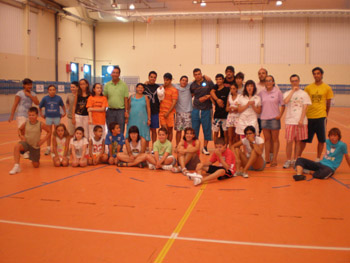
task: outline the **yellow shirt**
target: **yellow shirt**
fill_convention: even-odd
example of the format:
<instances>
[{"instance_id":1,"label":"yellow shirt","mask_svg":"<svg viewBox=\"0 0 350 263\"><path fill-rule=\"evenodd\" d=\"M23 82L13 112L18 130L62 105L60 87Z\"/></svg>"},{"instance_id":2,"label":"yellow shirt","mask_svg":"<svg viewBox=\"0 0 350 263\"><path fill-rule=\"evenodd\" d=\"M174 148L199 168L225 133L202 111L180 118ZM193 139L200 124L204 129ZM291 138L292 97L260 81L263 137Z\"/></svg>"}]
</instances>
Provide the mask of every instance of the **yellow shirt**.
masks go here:
<instances>
[{"instance_id":1,"label":"yellow shirt","mask_svg":"<svg viewBox=\"0 0 350 263\"><path fill-rule=\"evenodd\" d=\"M309 85L305 88L305 92L307 92L310 97L312 104L308 107L306 115L308 119L315 119L320 118L327 117L326 106L326 101L329 99L333 98L333 93L332 88L328 85L324 83L320 85L316 85L315 83Z\"/></svg>"}]
</instances>

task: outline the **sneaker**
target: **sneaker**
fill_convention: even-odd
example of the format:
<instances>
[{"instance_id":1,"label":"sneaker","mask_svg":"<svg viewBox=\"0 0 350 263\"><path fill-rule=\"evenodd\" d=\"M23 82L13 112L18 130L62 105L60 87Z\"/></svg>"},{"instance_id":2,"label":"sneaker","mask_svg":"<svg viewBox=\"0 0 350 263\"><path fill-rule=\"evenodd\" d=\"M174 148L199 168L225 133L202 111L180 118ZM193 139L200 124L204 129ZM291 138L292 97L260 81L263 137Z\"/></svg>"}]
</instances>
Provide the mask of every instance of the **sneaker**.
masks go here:
<instances>
[{"instance_id":1,"label":"sneaker","mask_svg":"<svg viewBox=\"0 0 350 263\"><path fill-rule=\"evenodd\" d=\"M47 155L51 154L49 153L51 152L49 147L48 146L44 154Z\"/></svg>"},{"instance_id":2,"label":"sneaker","mask_svg":"<svg viewBox=\"0 0 350 263\"><path fill-rule=\"evenodd\" d=\"M244 178L248 178L248 176L249 178L248 173L243 173L245 172L241 173L242 177Z\"/></svg>"},{"instance_id":3,"label":"sneaker","mask_svg":"<svg viewBox=\"0 0 350 263\"><path fill-rule=\"evenodd\" d=\"M197 178L202 179L203 178L202 175L198 174L195 172L193 173L188 173L186 174L187 176L190 180L194 180L194 178Z\"/></svg>"},{"instance_id":4,"label":"sneaker","mask_svg":"<svg viewBox=\"0 0 350 263\"><path fill-rule=\"evenodd\" d=\"M30 156L28 151L24 153L23 156L24 159L29 159Z\"/></svg>"},{"instance_id":5,"label":"sneaker","mask_svg":"<svg viewBox=\"0 0 350 263\"><path fill-rule=\"evenodd\" d=\"M242 174L240 173L242 172L236 171L233 176L236 177L240 175Z\"/></svg>"},{"instance_id":6,"label":"sneaker","mask_svg":"<svg viewBox=\"0 0 350 263\"><path fill-rule=\"evenodd\" d=\"M283 168L285 169L290 168L290 167L292 164L293 163L289 160L288 160L284 163Z\"/></svg>"},{"instance_id":7,"label":"sneaker","mask_svg":"<svg viewBox=\"0 0 350 263\"><path fill-rule=\"evenodd\" d=\"M129 165L125 162L119 161L117 164L118 167L125 167Z\"/></svg>"},{"instance_id":8,"label":"sneaker","mask_svg":"<svg viewBox=\"0 0 350 263\"><path fill-rule=\"evenodd\" d=\"M193 183L195 186L201 184L202 181L201 178L193 178Z\"/></svg>"},{"instance_id":9,"label":"sneaker","mask_svg":"<svg viewBox=\"0 0 350 263\"><path fill-rule=\"evenodd\" d=\"M155 165L151 164L148 164L149 169L151 170L155 170L156 169Z\"/></svg>"},{"instance_id":10,"label":"sneaker","mask_svg":"<svg viewBox=\"0 0 350 263\"><path fill-rule=\"evenodd\" d=\"M295 181L299 181L307 179L306 178L306 176L302 175L294 175L293 177Z\"/></svg>"},{"instance_id":11,"label":"sneaker","mask_svg":"<svg viewBox=\"0 0 350 263\"><path fill-rule=\"evenodd\" d=\"M13 165L15 166L11 169L13 170L10 170L9 174L13 175L14 174L21 172L21 170L19 166L20 165Z\"/></svg>"},{"instance_id":12,"label":"sneaker","mask_svg":"<svg viewBox=\"0 0 350 263\"><path fill-rule=\"evenodd\" d=\"M165 170L171 171L173 167L173 165L162 165L162 169Z\"/></svg>"},{"instance_id":13,"label":"sneaker","mask_svg":"<svg viewBox=\"0 0 350 263\"><path fill-rule=\"evenodd\" d=\"M143 168L147 166L147 163L146 162L142 162L138 164L138 166L139 168Z\"/></svg>"},{"instance_id":14,"label":"sneaker","mask_svg":"<svg viewBox=\"0 0 350 263\"><path fill-rule=\"evenodd\" d=\"M207 150L207 147L203 147L202 152L203 154L208 155L211 153Z\"/></svg>"}]
</instances>

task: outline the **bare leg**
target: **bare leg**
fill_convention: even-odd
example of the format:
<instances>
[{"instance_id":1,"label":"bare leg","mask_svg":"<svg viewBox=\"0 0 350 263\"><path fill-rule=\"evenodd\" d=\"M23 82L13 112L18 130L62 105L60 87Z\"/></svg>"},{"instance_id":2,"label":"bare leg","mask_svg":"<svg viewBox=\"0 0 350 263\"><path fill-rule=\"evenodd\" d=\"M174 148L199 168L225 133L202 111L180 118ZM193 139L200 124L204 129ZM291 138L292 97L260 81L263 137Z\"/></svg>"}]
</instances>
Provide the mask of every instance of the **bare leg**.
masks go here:
<instances>
[{"instance_id":1,"label":"bare leg","mask_svg":"<svg viewBox=\"0 0 350 263\"><path fill-rule=\"evenodd\" d=\"M173 136L173 127L167 127L168 133L168 139L171 143L172 142Z\"/></svg>"},{"instance_id":2,"label":"bare leg","mask_svg":"<svg viewBox=\"0 0 350 263\"><path fill-rule=\"evenodd\" d=\"M24 149L23 146L19 143L17 143L14 148L14 160L15 164L19 164L20 160L20 154L21 150L23 153Z\"/></svg>"},{"instance_id":3,"label":"bare leg","mask_svg":"<svg viewBox=\"0 0 350 263\"><path fill-rule=\"evenodd\" d=\"M176 131L176 145L180 145L179 144L181 140L182 131Z\"/></svg>"},{"instance_id":4,"label":"bare leg","mask_svg":"<svg viewBox=\"0 0 350 263\"><path fill-rule=\"evenodd\" d=\"M155 128L150 128L151 132L152 146L154 144L157 139L157 129Z\"/></svg>"},{"instance_id":5,"label":"bare leg","mask_svg":"<svg viewBox=\"0 0 350 263\"><path fill-rule=\"evenodd\" d=\"M277 160L279 149L280 144L279 139L279 130L271 130L273 145L273 157L272 164L270 165L276 166L277 164Z\"/></svg>"},{"instance_id":6,"label":"bare leg","mask_svg":"<svg viewBox=\"0 0 350 263\"><path fill-rule=\"evenodd\" d=\"M323 151L324 145L324 143L318 142L317 149L317 158L319 158L320 160Z\"/></svg>"},{"instance_id":7,"label":"bare leg","mask_svg":"<svg viewBox=\"0 0 350 263\"><path fill-rule=\"evenodd\" d=\"M224 169L220 169L215 172L209 175L209 176L204 177L203 176L202 183L212 180L216 179L221 176L224 176L226 172Z\"/></svg>"},{"instance_id":8,"label":"bare leg","mask_svg":"<svg viewBox=\"0 0 350 263\"><path fill-rule=\"evenodd\" d=\"M291 160L292 152L293 145L293 141L287 141L286 150L286 152L287 160Z\"/></svg>"},{"instance_id":9,"label":"bare leg","mask_svg":"<svg viewBox=\"0 0 350 263\"><path fill-rule=\"evenodd\" d=\"M301 156L303 152L304 151L306 146L306 142L301 141L300 144L300 155L298 156Z\"/></svg>"},{"instance_id":10,"label":"bare leg","mask_svg":"<svg viewBox=\"0 0 350 263\"><path fill-rule=\"evenodd\" d=\"M244 173L247 173L248 169L252 166L253 166L253 168L257 170L262 168L264 164L264 161L261 155L258 155L256 151L254 149L251 153L250 157L244 168Z\"/></svg>"},{"instance_id":11,"label":"bare leg","mask_svg":"<svg viewBox=\"0 0 350 263\"><path fill-rule=\"evenodd\" d=\"M263 132L265 140L265 159L267 163L271 162L270 157L271 142L272 140L271 130L267 129L263 129Z\"/></svg>"}]
</instances>

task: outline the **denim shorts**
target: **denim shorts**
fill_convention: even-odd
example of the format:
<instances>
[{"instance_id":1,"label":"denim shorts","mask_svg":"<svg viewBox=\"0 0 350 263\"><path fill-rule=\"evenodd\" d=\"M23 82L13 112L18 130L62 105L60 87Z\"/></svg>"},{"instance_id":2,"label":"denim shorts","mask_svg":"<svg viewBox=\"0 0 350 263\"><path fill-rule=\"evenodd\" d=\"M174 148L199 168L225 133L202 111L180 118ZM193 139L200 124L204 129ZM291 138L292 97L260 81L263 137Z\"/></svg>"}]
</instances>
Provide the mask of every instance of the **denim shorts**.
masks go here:
<instances>
[{"instance_id":1,"label":"denim shorts","mask_svg":"<svg viewBox=\"0 0 350 263\"><path fill-rule=\"evenodd\" d=\"M46 125L50 125L54 124L56 126L60 124L60 122L61 118L59 117L52 118L50 117L46 117L46 121L45 119Z\"/></svg>"},{"instance_id":2,"label":"denim shorts","mask_svg":"<svg viewBox=\"0 0 350 263\"><path fill-rule=\"evenodd\" d=\"M281 129L281 124L280 120L272 119L268 120L261 120L261 127L262 129L277 130Z\"/></svg>"}]
</instances>

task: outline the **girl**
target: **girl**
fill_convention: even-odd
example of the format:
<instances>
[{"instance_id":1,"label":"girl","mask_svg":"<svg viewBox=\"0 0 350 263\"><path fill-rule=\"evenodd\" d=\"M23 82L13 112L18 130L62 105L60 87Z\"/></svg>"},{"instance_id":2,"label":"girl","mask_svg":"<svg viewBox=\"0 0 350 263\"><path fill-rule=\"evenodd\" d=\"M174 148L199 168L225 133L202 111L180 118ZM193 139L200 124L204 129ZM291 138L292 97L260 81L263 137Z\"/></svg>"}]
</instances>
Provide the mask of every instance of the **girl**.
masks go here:
<instances>
[{"instance_id":1,"label":"girl","mask_svg":"<svg viewBox=\"0 0 350 263\"><path fill-rule=\"evenodd\" d=\"M71 138L70 142L71 158L71 162L73 167L77 167L79 166L83 167L87 166L88 150L88 141L84 136L84 128L80 127L75 128L75 133L73 138Z\"/></svg>"},{"instance_id":2,"label":"girl","mask_svg":"<svg viewBox=\"0 0 350 263\"><path fill-rule=\"evenodd\" d=\"M228 132L229 148L231 149L233 144L237 141L239 141L239 135L236 134L236 128L239 115L238 110L238 99L240 95L236 94L238 90L236 85L232 85L230 88L230 92L228 98L226 106L226 111L228 112L227 121L226 123L228 128Z\"/></svg>"},{"instance_id":3,"label":"girl","mask_svg":"<svg viewBox=\"0 0 350 263\"><path fill-rule=\"evenodd\" d=\"M177 150L178 158L178 162L179 166L172 169L172 172L180 172L180 171L186 176L188 172L188 170L195 170L198 163L200 163L200 158L199 160L200 152L200 143L196 136L195 137L195 132L193 128L185 128L184 132L184 136L183 139L178 146L178 152Z\"/></svg>"},{"instance_id":4,"label":"girl","mask_svg":"<svg viewBox=\"0 0 350 263\"><path fill-rule=\"evenodd\" d=\"M146 146L146 140L142 137L140 136L138 127L136 126L131 126L129 130L128 131L128 137L125 142L126 150L128 151L124 152L120 152L116 155L119 161L117 164L119 166L138 166L142 169L145 165L144 163L146 160L146 152L145 154Z\"/></svg>"},{"instance_id":5,"label":"girl","mask_svg":"<svg viewBox=\"0 0 350 263\"><path fill-rule=\"evenodd\" d=\"M62 165L64 167L68 166L69 162L68 157L69 141L69 137L70 137L65 125L61 123L61 124L57 125L53 134L54 135L52 140L53 150L53 154L54 154L53 158L53 162L55 167L58 167Z\"/></svg>"},{"instance_id":6,"label":"girl","mask_svg":"<svg viewBox=\"0 0 350 263\"><path fill-rule=\"evenodd\" d=\"M108 101L106 97L102 95L102 86L100 83L96 83L93 87L92 92L92 96L89 97L87 101L86 107L88 108L89 122L89 130L90 138L93 138L94 134L93 130L94 130L95 125L97 125L101 126L103 130L102 137L105 137L105 133L106 113L106 107L108 107Z\"/></svg>"},{"instance_id":7,"label":"girl","mask_svg":"<svg viewBox=\"0 0 350 263\"><path fill-rule=\"evenodd\" d=\"M103 129L100 125L96 125L93 129L92 133L90 134L93 134L89 140L89 155L88 164L91 165L96 165L100 163L104 163L108 161L108 156L105 152L105 140L103 134Z\"/></svg>"},{"instance_id":8,"label":"girl","mask_svg":"<svg viewBox=\"0 0 350 263\"><path fill-rule=\"evenodd\" d=\"M133 126L137 126L140 132L140 136L144 138L146 141L150 141L150 134L151 114L150 105L148 97L143 94L144 90L144 86L142 83L138 83L136 87L136 94L131 96L130 95L128 106L129 104L129 110L130 114L127 126L128 129ZM128 137L128 133L126 133L126 137Z\"/></svg>"},{"instance_id":9,"label":"girl","mask_svg":"<svg viewBox=\"0 0 350 263\"><path fill-rule=\"evenodd\" d=\"M67 129L69 133L70 137L73 137L75 130L75 125L73 125L72 121L72 117L74 114L73 108L76 95L77 95L79 84L77 81L73 81L70 86L71 93L67 94L66 102L67 110Z\"/></svg>"},{"instance_id":10,"label":"girl","mask_svg":"<svg viewBox=\"0 0 350 263\"><path fill-rule=\"evenodd\" d=\"M257 118L261 111L261 101L260 96L256 95L257 89L254 81L248 80L245 85L243 95L238 97L238 113L240 113L237 124L236 129L236 134L244 135L244 129L248 126L253 126L258 131L258 123Z\"/></svg>"},{"instance_id":11,"label":"girl","mask_svg":"<svg viewBox=\"0 0 350 263\"><path fill-rule=\"evenodd\" d=\"M72 115L72 122L75 126L76 127L83 127L86 137L88 137L89 125L88 126L89 119L88 115L87 106L86 108L87 101L90 95L89 82L85 79L81 79L79 82L79 86L77 94L77 96L75 96L75 99L73 107L73 112L76 113Z\"/></svg>"}]
</instances>

